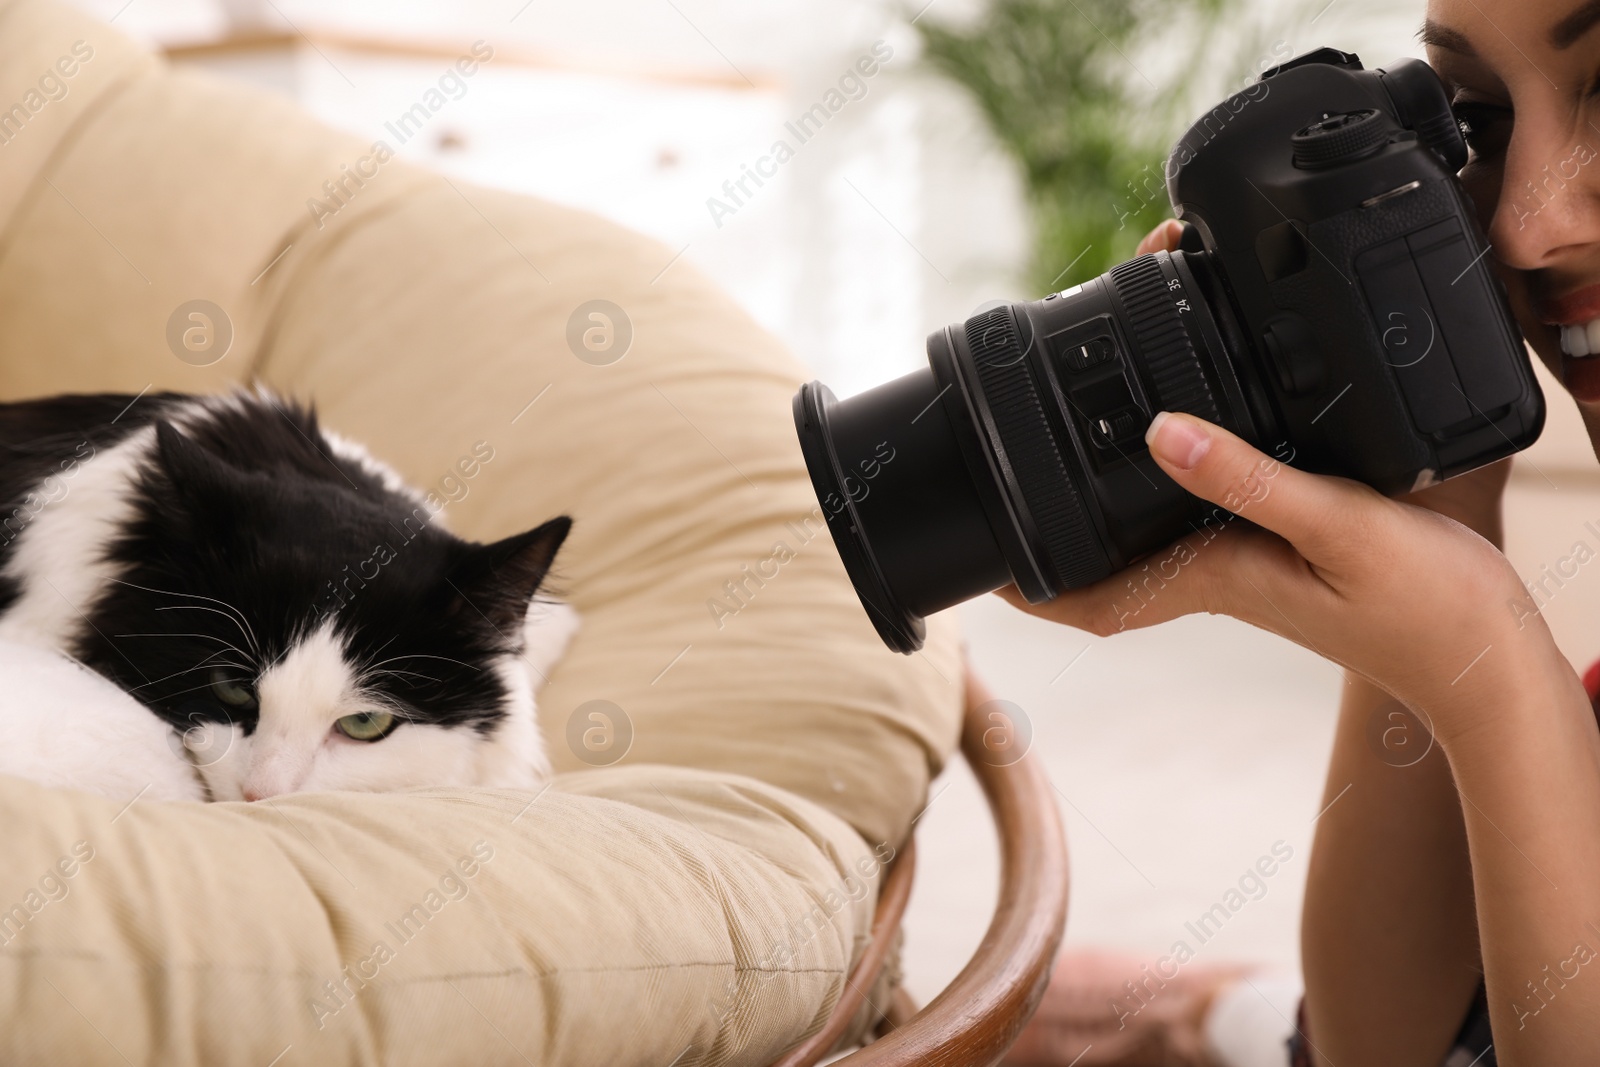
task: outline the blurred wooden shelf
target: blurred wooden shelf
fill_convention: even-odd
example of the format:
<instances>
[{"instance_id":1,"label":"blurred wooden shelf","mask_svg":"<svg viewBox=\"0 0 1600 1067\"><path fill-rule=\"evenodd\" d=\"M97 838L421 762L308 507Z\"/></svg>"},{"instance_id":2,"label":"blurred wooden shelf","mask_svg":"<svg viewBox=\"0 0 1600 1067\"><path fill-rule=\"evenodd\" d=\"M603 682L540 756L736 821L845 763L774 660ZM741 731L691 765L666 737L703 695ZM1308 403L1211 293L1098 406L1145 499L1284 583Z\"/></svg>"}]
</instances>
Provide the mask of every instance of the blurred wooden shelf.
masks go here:
<instances>
[{"instance_id":1,"label":"blurred wooden shelf","mask_svg":"<svg viewBox=\"0 0 1600 1067\"><path fill-rule=\"evenodd\" d=\"M161 51L174 61L223 59L263 53L290 53L306 49L321 53L331 51L379 60L428 60L448 63L472 54L472 42L441 38L383 36L311 27L282 29L262 28L234 29L216 37L164 43ZM641 64L633 61L549 54L494 42L493 65L549 70L675 86L742 91L769 91L780 87L780 81L760 72L746 77L732 71Z\"/></svg>"}]
</instances>

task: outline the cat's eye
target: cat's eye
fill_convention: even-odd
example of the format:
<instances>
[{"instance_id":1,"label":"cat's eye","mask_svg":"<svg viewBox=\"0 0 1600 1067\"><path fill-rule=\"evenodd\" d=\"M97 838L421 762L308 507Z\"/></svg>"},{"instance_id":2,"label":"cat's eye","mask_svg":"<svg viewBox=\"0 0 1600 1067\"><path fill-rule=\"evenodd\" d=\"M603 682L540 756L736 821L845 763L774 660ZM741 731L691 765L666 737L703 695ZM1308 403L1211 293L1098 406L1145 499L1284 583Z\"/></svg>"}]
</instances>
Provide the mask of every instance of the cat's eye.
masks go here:
<instances>
[{"instance_id":1,"label":"cat's eye","mask_svg":"<svg viewBox=\"0 0 1600 1067\"><path fill-rule=\"evenodd\" d=\"M221 667L213 667L210 673L210 687L214 696L227 708L242 711L248 711L256 708L258 700L254 686L248 681L237 678L229 668Z\"/></svg>"},{"instance_id":2,"label":"cat's eye","mask_svg":"<svg viewBox=\"0 0 1600 1067\"><path fill-rule=\"evenodd\" d=\"M337 730L353 740L371 742L380 740L389 734L397 723L396 715L385 711L375 711L348 715L337 720L335 724Z\"/></svg>"}]
</instances>

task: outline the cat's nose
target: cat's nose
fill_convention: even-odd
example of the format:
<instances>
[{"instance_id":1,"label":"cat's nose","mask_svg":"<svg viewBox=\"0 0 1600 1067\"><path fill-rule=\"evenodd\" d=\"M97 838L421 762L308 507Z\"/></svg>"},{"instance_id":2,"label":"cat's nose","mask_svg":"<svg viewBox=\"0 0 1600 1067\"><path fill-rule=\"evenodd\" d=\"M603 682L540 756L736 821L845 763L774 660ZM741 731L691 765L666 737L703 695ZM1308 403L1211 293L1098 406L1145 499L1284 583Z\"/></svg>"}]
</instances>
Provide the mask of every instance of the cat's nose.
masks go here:
<instances>
[{"instance_id":1,"label":"cat's nose","mask_svg":"<svg viewBox=\"0 0 1600 1067\"><path fill-rule=\"evenodd\" d=\"M268 747L265 751L258 753L241 784L241 794L246 801L256 801L295 792L300 788L310 771L310 766L293 751Z\"/></svg>"},{"instance_id":2,"label":"cat's nose","mask_svg":"<svg viewBox=\"0 0 1600 1067\"><path fill-rule=\"evenodd\" d=\"M242 784L241 791L243 799L248 802L254 802L293 792L296 786L291 782L263 779L253 777Z\"/></svg>"}]
</instances>

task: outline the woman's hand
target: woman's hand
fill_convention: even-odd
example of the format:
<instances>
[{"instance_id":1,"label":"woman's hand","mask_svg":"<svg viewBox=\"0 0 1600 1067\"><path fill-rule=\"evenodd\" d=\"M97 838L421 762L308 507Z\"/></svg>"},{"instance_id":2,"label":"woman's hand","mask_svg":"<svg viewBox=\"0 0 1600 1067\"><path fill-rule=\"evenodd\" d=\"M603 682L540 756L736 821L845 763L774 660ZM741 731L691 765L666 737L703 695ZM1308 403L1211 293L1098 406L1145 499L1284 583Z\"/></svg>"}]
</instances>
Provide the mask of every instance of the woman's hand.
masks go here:
<instances>
[{"instance_id":1,"label":"woman's hand","mask_svg":"<svg viewBox=\"0 0 1600 1067\"><path fill-rule=\"evenodd\" d=\"M1527 656L1514 648L1530 640L1551 642L1511 565L1491 543L1453 519L1382 495L1354 481L1305 473L1271 459L1228 431L1188 415L1163 413L1152 423L1147 438L1153 458L1182 488L1221 507L1203 528L1128 570L1040 605L1027 605L1013 587L1000 594L1025 611L1101 635L1141 628L1196 612L1227 614L1287 638L1366 677L1405 703L1428 710L1443 738L1452 727L1434 712L1446 705L1474 706L1470 695Z\"/></svg>"},{"instance_id":2,"label":"woman's hand","mask_svg":"<svg viewBox=\"0 0 1600 1067\"><path fill-rule=\"evenodd\" d=\"M1504 545L1502 500L1513 462L1508 458L1405 497L1405 502L1436 512L1463 524L1503 551Z\"/></svg>"},{"instance_id":3,"label":"woman's hand","mask_svg":"<svg viewBox=\"0 0 1600 1067\"><path fill-rule=\"evenodd\" d=\"M1136 256L1162 251L1172 252L1178 249L1183 230L1183 224L1177 220L1168 220L1160 224L1142 239L1136 250Z\"/></svg>"},{"instance_id":4,"label":"woman's hand","mask_svg":"<svg viewBox=\"0 0 1600 1067\"><path fill-rule=\"evenodd\" d=\"M1502 499L1513 461L1507 459L1411 495L1405 501L1452 518L1478 533L1499 548L1503 548ZM1176 220L1167 220L1156 227L1137 245L1136 256L1160 251L1177 251L1184 225Z\"/></svg>"}]
</instances>

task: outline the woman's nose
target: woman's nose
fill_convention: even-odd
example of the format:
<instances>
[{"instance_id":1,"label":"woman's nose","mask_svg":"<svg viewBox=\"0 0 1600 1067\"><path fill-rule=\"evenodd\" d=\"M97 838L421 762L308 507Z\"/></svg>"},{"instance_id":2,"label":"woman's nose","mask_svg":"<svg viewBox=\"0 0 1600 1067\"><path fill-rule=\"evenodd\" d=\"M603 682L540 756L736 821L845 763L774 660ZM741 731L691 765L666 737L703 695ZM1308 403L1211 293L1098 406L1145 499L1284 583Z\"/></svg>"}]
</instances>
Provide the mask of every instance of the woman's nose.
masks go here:
<instances>
[{"instance_id":1,"label":"woman's nose","mask_svg":"<svg viewBox=\"0 0 1600 1067\"><path fill-rule=\"evenodd\" d=\"M1587 248L1600 249L1600 158L1592 140L1579 137L1560 139L1531 133L1509 148L1488 237L1502 263L1519 270L1536 270L1556 265L1566 254Z\"/></svg>"}]
</instances>

